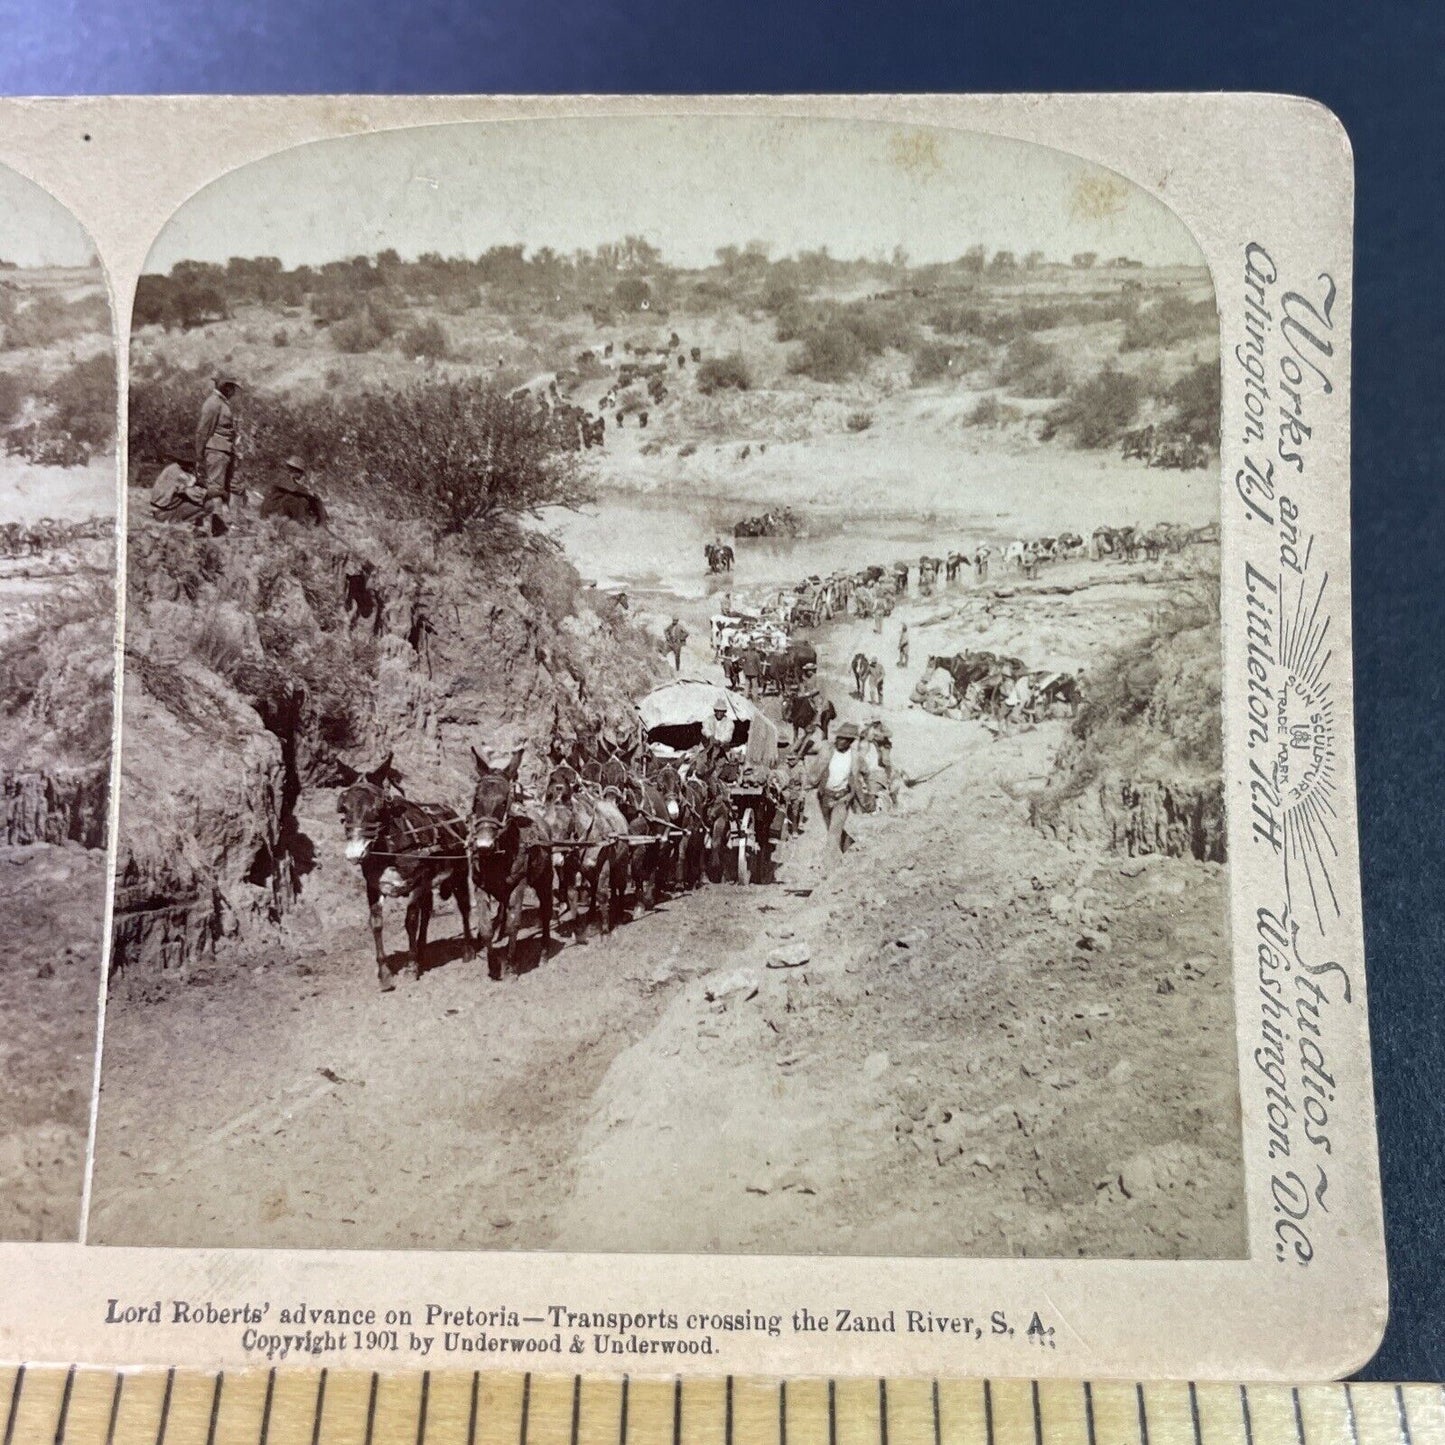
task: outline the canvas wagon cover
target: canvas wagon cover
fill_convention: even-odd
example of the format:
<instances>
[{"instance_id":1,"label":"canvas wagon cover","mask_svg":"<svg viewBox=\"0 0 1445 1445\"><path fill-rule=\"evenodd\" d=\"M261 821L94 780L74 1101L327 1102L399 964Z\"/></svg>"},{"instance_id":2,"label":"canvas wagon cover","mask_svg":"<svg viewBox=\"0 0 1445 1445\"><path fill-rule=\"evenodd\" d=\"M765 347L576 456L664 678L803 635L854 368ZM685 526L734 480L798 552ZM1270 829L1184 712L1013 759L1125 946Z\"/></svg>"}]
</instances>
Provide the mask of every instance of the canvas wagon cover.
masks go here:
<instances>
[{"instance_id":1,"label":"canvas wagon cover","mask_svg":"<svg viewBox=\"0 0 1445 1445\"><path fill-rule=\"evenodd\" d=\"M729 715L735 719L750 722L759 715L757 708L740 694L728 692L718 684L694 679L682 679L660 687L643 698L636 706L645 728L672 727L695 723L701 725L712 719L717 698L722 697L726 701Z\"/></svg>"}]
</instances>

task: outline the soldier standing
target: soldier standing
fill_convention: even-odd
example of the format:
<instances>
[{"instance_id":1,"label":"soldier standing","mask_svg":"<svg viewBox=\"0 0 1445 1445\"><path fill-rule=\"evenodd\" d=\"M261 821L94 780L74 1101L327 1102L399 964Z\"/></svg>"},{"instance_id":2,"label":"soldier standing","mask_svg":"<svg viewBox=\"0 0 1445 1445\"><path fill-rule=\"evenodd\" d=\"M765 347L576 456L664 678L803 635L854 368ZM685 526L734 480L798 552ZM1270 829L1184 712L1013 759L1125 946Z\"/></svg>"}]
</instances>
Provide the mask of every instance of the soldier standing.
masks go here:
<instances>
[{"instance_id":1,"label":"soldier standing","mask_svg":"<svg viewBox=\"0 0 1445 1445\"><path fill-rule=\"evenodd\" d=\"M907 668L909 655L909 644L908 627L905 621L901 626L898 645L898 658L897 665L899 669Z\"/></svg>"},{"instance_id":2,"label":"soldier standing","mask_svg":"<svg viewBox=\"0 0 1445 1445\"><path fill-rule=\"evenodd\" d=\"M229 510L232 497L236 455L237 429L233 401L241 385L232 374L221 372L214 377L213 390L202 404L197 431L195 452L198 479L205 488L208 498Z\"/></svg>"},{"instance_id":3,"label":"soldier standing","mask_svg":"<svg viewBox=\"0 0 1445 1445\"><path fill-rule=\"evenodd\" d=\"M672 655L676 671L680 672L681 654L689 634L677 616L673 616L664 633L664 639L668 653Z\"/></svg>"}]
</instances>

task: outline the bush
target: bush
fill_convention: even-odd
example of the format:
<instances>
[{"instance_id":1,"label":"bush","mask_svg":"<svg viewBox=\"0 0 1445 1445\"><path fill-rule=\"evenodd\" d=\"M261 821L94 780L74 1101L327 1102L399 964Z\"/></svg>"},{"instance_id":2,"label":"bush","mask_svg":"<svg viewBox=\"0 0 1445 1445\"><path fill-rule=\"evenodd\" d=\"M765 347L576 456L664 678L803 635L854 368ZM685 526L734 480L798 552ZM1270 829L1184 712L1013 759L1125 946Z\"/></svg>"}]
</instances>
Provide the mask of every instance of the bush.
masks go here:
<instances>
[{"instance_id":1,"label":"bush","mask_svg":"<svg viewBox=\"0 0 1445 1445\"><path fill-rule=\"evenodd\" d=\"M998 426L1001 422L1004 408L997 394L989 393L979 399L967 415L966 424L974 426Z\"/></svg>"},{"instance_id":2,"label":"bush","mask_svg":"<svg viewBox=\"0 0 1445 1445\"><path fill-rule=\"evenodd\" d=\"M575 425L526 399L515 399L474 378L365 393L347 408L345 420L351 460L363 481L374 487L389 508L427 521L440 536L466 534L479 538L498 538L516 518L553 506L577 506L588 500L578 461L580 442Z\"/></svg>"},{"instance_id":3,"label":"bush","mask_svg":"<svg viewBox=\"0 0 1445 1445\"><path fill-rule=\"evenodd\" d=\"M114 438L116 405L116 372L113 358L108 350L71 367L51 384L46 393L46 400L50 408L50 421L56 432L69 438L93 454L108 446Z\"/></svg>"},{"instance_id":4,"label":"bush","mask_svg":"<svg viewBox=\"0 0 1445 1445\"><path fill-rule=\"evenodd\" d=\"M863 369L867 361L867 353L853 331L840 323L835 322L808 331L803 337L800 352L790 361L789 368L792 372L805 375L822 382L835 383L849 379Z\"/></svg>"},{"instance_id":5,"label":"bush","mask_svg":"<svg viewBox=\"0 0 1445 1445\"><path fill-rule=\"evenodd\" d=\"M335 323L330 330L331 339L337 350L349 354L361 354L376 350L386 338L367 314L360 314Z\"/></svg>"},{"instance_id":6,"label":"bush","mask_svg":"<svg viewBox=\"0 0 1445 1445\"><path fill-rule=\"evenodd\" d=\"M285 348L289 346L290 342L290 337L288 331L284 328L279 328L273 333L272 342L274 348Z\"/></svg>"},{"instance_id":7,"label":"bush","mask_svg":"<svg viewBox=\"0 0 1445 1445\"><path fill-rule=\"evenodd\" d=\"M1006 388L1015 396L1056 397L1065 394L1069 384L1067 373L1059 362L1057 349L1025 333L1007 347L994 373L995 384Z\"/></svg>"},{"instance_id":8,"label":"bush","mask_svg":"<svg viewBox=\"0 0 1445 1445\"><path fill-rule=\"evenodd\" d=\"M1206 362L1194 367L1169 388L1165 396L1175 409L1175 425L1189 440L1210 448L1218 448L1221 404L1221 386L1220 369L1217 362Z\"/></svg>"},{"instance_id":9,"label":"bush","mask_svg":"<svg viewBox=\"0 0 1445 1445\"><path fill-rule=\"evenodd\" d=\"M0 427L8 427L16 421L33 391L33 385L27 385L15 371L2 371L0 375Z\"/></svg>"},{"instance_id":10,"label":"bush","mask_svg":"<svg viewBox=\"0 0 1445 1445\"><path fill-rule=\"evenodd\" d=\"M1102 371L1072 388L1065 399L1049 411L1040 438L1048 440L1061 433L1069 435L1075 446L1089 450L1116 445L1137 416L1143 389L1135 376L1107 367Z\"/></svg>"},{"instance_id":11,"label":"bush","mask_svg":"<svg viewBox=\"0 0 1445 1445\"><path fill-rule=\"evenodd\" d=\"M435 317L412 324L401 335L399 345L402 354L412 359L423 358L433 360L443 359L450 353L449 340L445 329Z\"/></svg>"},{"instance_id":12,"label":"bush","mask_svg":"<svg viewBox=\"0 0 1445 1445\"><path fill-rule=\"evenodd\" d=\"M1126 318L1120 345L1121 352L1168 347L1184 339L1209 335L1216 329L1216 313L1212 300L1193 304L1181 295L1166 295L1149 307L1133 310Z\"/></svg>"},{"instance_id":13,"label":"bush","mask_svg":"<svg viewBox=\"0 0 1445 1445\"><path fill-rule=\"evenodd\" d=\"M846 420L847 429L853 433L860 433L870 429L875 419L871 412L863 411L856 411L849 414Z\"/></svg>"},{"instance_id":14,"label":"bush","mask_svg":"<svg viewBox=\"0 0 1445 1445\"><path fill-rule=\"evenodd\" d=\"M956 374L955 365L958 355L956 347L936 342L923 342L914 352L911 374L912 385L922 385Z\"/></svg>"},{"instance_id":15,"label":"bush","mask_svg":"<svg viewBox=\"0 0 1445 1445\"><path fill-rule=\"evenodd\" d=\"M748 390L752 387L751 373L744 357L736 351L723 356L706 358L696 368L697 388L703 395L711 395L723 389Z\"/></svg>"},{"instance_id":16,"label":"bush","mask_svg":"<svg viewBox=\"0 0 1445 1445\"><path fill-rule=\"evenodd\" d=\"M695 454L697 450L696 444L689 442L680 447L677 454L680 459L684 459Z\"/></svg>"},{"instance_id":17,"label":"bush","mask_svg":"<svg viewBox=\"0 0 1445 1445\"><path fill-rule=\"evenodd\" d=\"M110 331L109 305L103 296L87 296L71 301L49 294L37 294L26 305L12 292L0 293L0 327L3 331L3 342L5 350L42 349L58 342Z\"/></svg>"}]
</instances>

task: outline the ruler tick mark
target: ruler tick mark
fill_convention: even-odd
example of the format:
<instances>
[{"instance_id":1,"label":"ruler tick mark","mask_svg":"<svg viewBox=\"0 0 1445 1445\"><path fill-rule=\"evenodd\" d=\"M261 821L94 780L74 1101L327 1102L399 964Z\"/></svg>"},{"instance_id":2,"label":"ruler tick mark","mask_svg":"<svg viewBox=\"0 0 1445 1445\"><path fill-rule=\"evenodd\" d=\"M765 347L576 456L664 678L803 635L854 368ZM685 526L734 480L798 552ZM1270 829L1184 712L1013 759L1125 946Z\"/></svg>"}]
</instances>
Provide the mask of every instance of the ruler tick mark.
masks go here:
<instances>
[{"instance_id":1,"label":"ruler tick mark","mask_svg":"<svg viewBox=\"0 0 1445 1445\"><path fill-rule=\"evenodd\" d=\"M108 1423L105 1445L113 1445L124 1382L124 1374L117 1373ZM210 1439L207 1445L211 1445Z\"/></svg>"},{"instance_id":2,"label":"ruler tick mark","mask_svg":"<svg viewBox=\"0 0 1445 1445\"><path fill-rule=\"evenodd\" d=\"M1195 1445L1203 1445L1197 1391L1195 1383L1191 1381L1188 1387L1188 1392L1193 1434Z\"/></svg>"},{"instance_id":3,"label":"ruler tick mark","mask_svg":"<svg viewBox=\"0 0 1445 1445\"><path fill-rule=\"evenodd\" d=\"M1093 1399L1091 1382L1085 1381L1083 1385L1085 1405L1086 1426L1088 1445L1096 1445L1096 1435Z\"/></svg>"},{"instance_id":4,"label":"ruler tick mark","mask_svg":"<svg viewBox=\"0 0 1445 1445\"><path fill-rule=\"evenodd\" d=\"M1300 1395L1298 1387L1292 1387L1291 1392L1295 1425L1299 1445L1306 1445L1305 1429L1302 1417L1302 1411Z\"/></svg>"},{"instance_id":5,"label":"ruler tick mark","mask_svg":"<svg viewBox=\"0 0 1445 1445\"><path fill-rule=\"evenodd\" d=\"M167 1370L156 1439L156 1445L163 1445L168 1427L169 1417L175 1374L175 1367ZM265 1445L264 1436L260 1445Z\"/></svg>"},{"instance_id":6,"label":"ruler tick mark","mask_svg":"<svg viewBox=\"0 0 1445 1445\"><path fill-rule=\"evenodd\" d=\"M941 1445L942 1437L941 1424L940 1391L938 1379L935 1377L932 1383L931 1396L934 1445Z\"/></svg>"},{"instance_id":7,"label":"ruler tick mark","mask_svg":"<svg viewBox=\"0 0 1445 1445\"><path fill-rule=\"evenodd\" d=\"M474 1371L471 1387L467 1437L467 1445L475 1445L478 1411L480 1375L480 1371Z\"/></svg>"},{"instance_id":8,"label":"ruler tick mark","mask_svg":"<svg viewBox=\"0 0 1445 1445\"><path fill-rule=\"evenodd\" d=\"M572 1406L570 1432L570 1439L571 1445L578 1445L580 1432L580 1417L581 1377L578 1373L574 1378L572 1397Z\"/></svg>"},{"instance_id":9,"label":"ruler tick mark","mask_svg":"<svg viewBox=\"0 0 1445 1445\"><path fill-rule=\"evenodd\" d=\"M1358 1430L1358 1424L1355 1411L1354 1402L1350 1385L1347 1381L1344 1385L1344 1393L1347 1423L1350 1434L1352 1445L1360 1445Z\"/></svg>"},{"instance_id":10,"label":"ruler tick mark","mask_svg":"<svg viewBox=\"0 0 1445 1445\"><path fill-rule=\"evenodd\" d=\"M835 1381L830 1378L828 1382L827 1402L828 1406L828 1433L829 1445L837 1445L836 1385Z\"/></svg>"},{"instance_id":11,"label":"ruler tick mark","mask_svg":"<svg viewBox=\"0 0 1445 1445\"><path fill-rule=\"evenodd\" d=\"M888 1445L888 1412L886 1379L879 1377L879 1435L880 1445Z\"/></svg>"},{"instance_id":12,"label":"ruler tick mark","mask_svg":"<svg viewBox=\"0 0 1445 1445\"><path fill-rule=\"evenodd\" d=\"M779 1445L787 1445L787 1425L786 1380L779 1380L779 1412L778 1417L779 1439Z\"/></svg>"},{"instance_id":13,"label":"ruler tick mark","mask_svg":"<svg viewBox=\"0 0 1445 1445\"><path fill-rule=\"evenodd\" d=\"M424 1445L427 1422L429 1391L430 1371L425 1370L422 1375L420 1389L418 1423L416 1441L416 1445Z\"/></svg>"},{"instance_id":14,"label":"ruler tick mark","mask_svg":"<svg viewBox=\"0 0 1445 1445\"><path fill-rule=\"evenodd\" d=\"M319 1445L320 1434L324 1407L324 1401L327 1379L327 1367L322 1367L319 1374L317 1392L314 1409L311 1445ZM208 1439L208 1445L212 1444ZM219 1397L219 1388L217 1393Z\"/></svg>"},{"instance_id":15,"label":"ruler tick mark","mask_svg":"<svg viewBox=\"0 0 1445 1445\"><path fill-rule=\"evenodd\" d=\"M992 1395L990 1381L985 1378L984 1387L985 1434L988 1445L994 1445L994 1427Z\"/></svg>"},{"instance_id":16,"label":"ruler tick mark","mask_svg":"<svg viewBox=\"0 0 1445 1445\"><path fill-rule=\"evenodd\" d=\"M531 1381L532 1377L530 1371L524 1373L519 1436L519 1445L527 1445L529 1418Z\"/></svg>"},{"instance_id":17,"label":"ruler tick mark","mask_svg":"<svg viewBox=\"0 0 1445 1445\"><path fill-rule=\"evenodd\" d=\"M619 1445L626 1445L628 1424L629 1382L629 1376L624 1374L622 1380L619 1423Z\"/></svg>"},{"instance_id":18,"label":"ruler tick mark","mask_svg":"<svg viewBox=\"0 0 1445 1445\"><path fill-rule=\"evenodd\" d=\"M1247 1392L1244 1386L1240 1385L1239 1392L1244 1429L1245 1433L1246 1445L1254 1445L1253 1426Z\"/></svg>"},{"instance_id":19,"label":"ruler tick mark","mask_svg":"<svg viewBox=\"0 0 1445 1445\"><path fill-rule=\"evenodd\" d=\"M75 1366L71 1365L67 1371L54 1437L54 1445L63 1445L65 1431L76 1370Z\"/></svg>"},{"instance_id":20,"label":"ruler tick mark","mask_svg":"<svg viewBox=\"0 0 1445 1445\"><path fill-rule=\"evenodd\" d=\"M1035 1445L1043 1445L1043 1437L1041 1417L1041 1407L1038 1381L1034 1379L1031 1383L1031 1396L1034 1439Z\"/></svg>"},{"instance_id":21,"label":"ruler tick mark","mask_svg":"<svg viewBox=\"0 0 1445 1445\"><path fill-rule=\"evenodd\" d=\"M1412 1445L1412 1434L1402 1388L1398 1383L1394 1388L1394 1393L1397 1409L1401 1438L1405 1445Z\"/></svg>"},{"instance_id":22,"label":"ruler tick mark","mask_svg":"<svg viewBox=\"0 0 1445 1445\"><path fill-rule=\"evenodd\" d=\"M378 1374L374 1370L371 1375L365 1430L365 1445L372 1445L378 1389Z\"/></svg>"},{"instance_id":23,"label":"ruler tick mark","mask_svg":"<svg viewBox=\"0 0 1445 1445\"><path fill-rule=\"evenodd\" d=\"M725 1387L725 1410L724 1433L725 1445L733 1445L734 1405L733 1393L734 1385L733 1375L729 1374L726 1378Z\"/></svg>"},{"instance_id":24,"label":"ruler tick mark","mask_svg":"<svg viewBox=\"0 0 1445 1445\"><path fill-rule=\"evenodd\" d=\"M259 1436L259 1445L268 1445L269 1433L276 1377L276 1371L274 1367L268 1372L266 1391Z\"/></svg>"},{"instance_id":25,"label":"ruler tick mark","mask_svg":"<svg viewBox=\"0 0 1445 1445\"><path fill-rule=\"evenodd\" d=\"M1142 1383L1136 1383L1136 1393L1138 1424L1140 1439L1140 1445L1149 1445L1149 1435L1145 1399Z\"/></svg>"},{"instance_id":26,"label":"ruler tick mark","mask_svg":"<svg viewBox=\"0 0 1445 1445\"><path fill-rule=\"evenodd\" d=\"M12 1445L18 1409L23 1387L26 1368L22 1363L17 1370L12 1386L12 1392L4 1435L4 1445Z\"/></svg>"}]
</instances>

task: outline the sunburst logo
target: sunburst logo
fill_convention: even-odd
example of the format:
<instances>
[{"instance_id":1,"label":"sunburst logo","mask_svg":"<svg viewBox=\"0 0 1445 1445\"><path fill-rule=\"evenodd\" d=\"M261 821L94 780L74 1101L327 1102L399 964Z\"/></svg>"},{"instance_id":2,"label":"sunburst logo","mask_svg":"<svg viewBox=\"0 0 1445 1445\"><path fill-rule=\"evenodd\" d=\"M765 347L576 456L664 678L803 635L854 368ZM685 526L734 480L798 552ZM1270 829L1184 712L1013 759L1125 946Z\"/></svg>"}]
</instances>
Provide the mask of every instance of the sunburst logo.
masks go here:
<instances>
[{"instance_id":1,"label":"sunburst logo","mask_svg":"<svg viewBox=\"0 0 1445 1445\"><path fill-rule=\"evenodd\" d=\"M1277 696L1274 772L1283 822L1285 884L1291 907L1302 913L1305 896L1322 932L1326 911L1341 912L1331 875L1339 854L1334 834L1339 822L1334 802L1338 785L1334 713L1328 669L1333 653L1329 638L1331 618L1324 602L1329 579L1326 572L1312 598L1306 584L1300 586L1291 618L1280 627L1278 662L1284 674Z\"/></svg>"}]
</instances>

